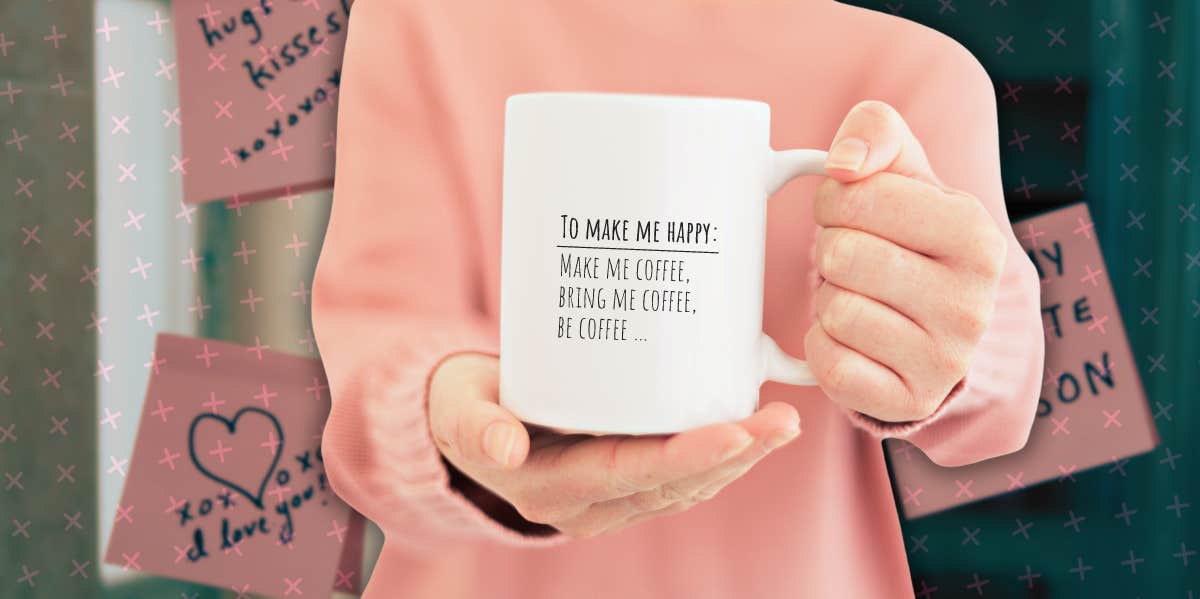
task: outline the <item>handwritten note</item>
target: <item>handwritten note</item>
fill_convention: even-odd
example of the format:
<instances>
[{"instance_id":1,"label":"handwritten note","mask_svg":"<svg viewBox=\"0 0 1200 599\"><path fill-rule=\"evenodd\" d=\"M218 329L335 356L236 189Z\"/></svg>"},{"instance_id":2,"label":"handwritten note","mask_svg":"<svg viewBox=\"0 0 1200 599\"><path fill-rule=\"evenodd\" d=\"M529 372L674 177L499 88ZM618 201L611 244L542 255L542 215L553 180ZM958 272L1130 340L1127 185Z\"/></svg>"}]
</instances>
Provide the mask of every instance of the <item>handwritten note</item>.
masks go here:
<instances>
[{"instance_id":1,"label":"handwritten note","mask_svg":"<svg viewBox=\"0 0 1200 599\"><path fill-rule=\"evenodd\" d=\"M333 176L336 103L351 0L311 2L268 0L208 0L201 2L174 2L174 15L180 85L184 199L188 204L224 198L239 202L273 197L331 186Z\"/></svg>"},{"instance_id":2,"label":"handwritten note","mask_svg":"<svg viewBox=\"0 0 1200 599\"><path fill-rule=\"evenodd\" d=\"M1007 492L1015 492L1045 481L1069 479L1086 469L1106 464L1118 465L1122 459L1152 450L1159 441L1137 368L1132 356L1087 206L1079 203L1018 222L1013 228L1038 272L1042 285L1042 312L1046 343L1046 368L1037 416L1027 446L1015 453L961 468L940 468L907 442L892 440L887 442L895 484L906 518L918 517Z\"/></svg>"},{"instance_id":3,"label":"handwritten note","mask_svg":"<svg viewBox=\"0 0 1200 599\"><path fill-rule=\"evenodd\" d=\"M331 590L358 591L364 521L332 493L324 469L319 441L331 401L319 361L220 342L161 334L149 367L153 369L132 456L105 561L132 570L203 583L235 591L281 597L311 590L316 596Z\"/></svg>"}]
</instances>

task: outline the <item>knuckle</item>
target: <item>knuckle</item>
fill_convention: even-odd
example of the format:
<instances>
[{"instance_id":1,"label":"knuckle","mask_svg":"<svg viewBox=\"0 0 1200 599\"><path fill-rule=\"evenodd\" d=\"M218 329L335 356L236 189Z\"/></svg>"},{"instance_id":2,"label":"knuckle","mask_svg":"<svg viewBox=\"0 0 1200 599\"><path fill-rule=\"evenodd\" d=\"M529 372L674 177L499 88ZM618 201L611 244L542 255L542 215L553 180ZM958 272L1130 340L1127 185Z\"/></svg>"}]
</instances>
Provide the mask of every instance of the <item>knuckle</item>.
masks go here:
<instances>
[{"instance_id":1,"label":"knuckle","mask_svg":"<svg viewBox=\"0 0 1200 599\"><path fill-rule=\"evenodd\" d=\"M911 392L907 394L907 406L905 418L910 421L924 420L933 414L936 410L940 402L935 397L932 393L924 392L915 393Z\"/></svg>"},{"instance_id":2,"label":"knuckle","mask_svg":"<svg viewBox=\"0 0 1200 599\"><path fill-rule=\"evenodd\" d=\"M849 361L843 358L834 358L827 363L820 371L819 377L822 379L823 387L833 394L840 394L846 391L849 381Z\"/></svg>"},{"instance_id":3,"label":"knuckle","mask_svg":"<svg viewBox=\"0 0 1200 599\"><path fill-rule=\"evenodd\" d=\"M821 234L826 238L825 250L822 255L823 276L833 282L844 281L847 275L853 271L853 267L859 248L857 236L844 229L824 229Z\"/></svg>"},{"instance_id":4,"label":"knuckle","mask_svg":"<svg viewBox=\"0 0 1200 599\"><path fill-rule=\"evenodd\" d=\"M822 327L832 336L836 338L843 338L857 326L864 308L863 303L859 297L850 293L842 291L835 291L831 297L827 306L819 315Z\"/></svg>"},{"instance_id":5,"label":"knuckle","mask_svg":"<svg viewBox=\"0 0 1200 599\"><path fill-rule=\"evenodd\" d=\"M872 125L885 125L894 121L900 117L899 113L890 105L882 101L876 100L866 100L858 103L851 110L850 115L856 120L861 119L865 120Z\"/></svg>"},{"instance_id":6,"label":"knuckle","mask_svg":"<svg viewBox=\"0 0 1200 599\"><path fill-rule=\"evenodd\" d=\"M873 211L879 191L878 186L874 185L875 179L871 178L846 185L845 190L836 204L836 212L838 221L848 224L859 224L865 215L869 214Z\"/></svg>"}]
</instances>

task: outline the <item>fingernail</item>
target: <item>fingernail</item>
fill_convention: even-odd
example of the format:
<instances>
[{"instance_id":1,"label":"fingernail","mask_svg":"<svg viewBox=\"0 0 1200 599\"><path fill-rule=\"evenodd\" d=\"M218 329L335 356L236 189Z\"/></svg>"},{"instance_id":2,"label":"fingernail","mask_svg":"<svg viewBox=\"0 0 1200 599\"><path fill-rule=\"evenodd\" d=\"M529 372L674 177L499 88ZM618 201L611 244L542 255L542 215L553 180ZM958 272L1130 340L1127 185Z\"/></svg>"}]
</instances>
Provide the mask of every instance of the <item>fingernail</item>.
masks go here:
<instances>
[{"instance_id":1,"label":"fingernail","mask_svg":"<svg viewBox=\"0 0 1200 599\"><path fill-rule=\"evenodd\" d=\"M719 459L720 463L726 461L740 454L753 444L754 439L751 435L746 435L745 439L734 445L726 449L721 455Z\"/></svg>"},{"instance_id":2,"label":"fingernail","mask_svg":"<svg viewBox=\"0 0 1200 599\"><path fill-rule=\"evenodd\" d=\"M494 422L485 429L483 443L486 454L500 466L508 466L511 462L511 453L517 437L512 426L504 422Z\"/></svg>"},{"instance_id":3,"label":"fingernail","mask_svg":"<svg viewBox=\"0 0 1200 599\"><path fill-rule=\"evenodd\" d=\"M774 450L788 443L798 437L800 433L798 422L796 425L777 432L768 437L765 443L768 450Z\"/></svg>"},{"instance_id":4,"label":"fingernail","mask_svg":"<svg viewBox=\"0 0 1200 599\"><path fill-rule=\"evenodd\" d=\"M869 144L862 139L850 137L841 140L830 150L825 165L827 169L846 170L856 172L863 166L869 151Z\"/></svg>"}]
</instances>

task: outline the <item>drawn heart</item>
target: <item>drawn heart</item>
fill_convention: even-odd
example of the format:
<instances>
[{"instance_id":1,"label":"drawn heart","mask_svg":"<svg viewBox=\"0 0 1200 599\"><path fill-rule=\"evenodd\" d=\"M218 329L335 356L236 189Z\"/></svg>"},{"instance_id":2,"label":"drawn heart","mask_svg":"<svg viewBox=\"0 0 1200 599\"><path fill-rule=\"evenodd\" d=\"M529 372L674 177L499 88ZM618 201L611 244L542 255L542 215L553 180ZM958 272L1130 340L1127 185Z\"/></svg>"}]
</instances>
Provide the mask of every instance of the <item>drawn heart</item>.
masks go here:
<instances>
[{"instance_id":1,"label":"drawn heart","mask_svg":"<svg viewBox=\"0 0 1200 599\"><path fill-rule=\"evenodd\" d=\"M274 415L262 409L254 407L241 408L231 419L212 413L201 414L194 419L190 427L188 442L191 459L199 471L207 477L245 496L259 509L263 509L262 499L266 486L278 465L282 450L284 437L282 427ZM265 418L274 430L278 444L266 473L253 472L253 465L242 459L214 464L212 459L207 466L200 460L195 445L197 428L204 420L212 420L224 426L225 431L231 436L237 434L239 420L246 415L253 416L247 420ZM222 475L213 470L222 470ZM253 493L249 489L256 489Z\"/></svg>"}]
</instances>

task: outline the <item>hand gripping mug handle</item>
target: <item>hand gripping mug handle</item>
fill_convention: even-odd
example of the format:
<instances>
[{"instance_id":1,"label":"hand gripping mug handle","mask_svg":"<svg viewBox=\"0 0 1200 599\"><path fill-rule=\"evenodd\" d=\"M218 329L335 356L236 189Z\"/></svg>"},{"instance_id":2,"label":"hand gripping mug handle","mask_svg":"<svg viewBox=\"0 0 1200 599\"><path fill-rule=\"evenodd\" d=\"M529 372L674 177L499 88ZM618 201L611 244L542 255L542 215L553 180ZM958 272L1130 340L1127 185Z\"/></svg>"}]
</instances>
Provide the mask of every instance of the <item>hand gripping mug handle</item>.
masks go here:
<instances>
[{"instance_id":1,"label":"hand gripping mug handle","mask_svg":"<svg viewBox=\"0 0 1200 599\"><path fill-rule=\"evenodd\" d=\"M824 164L828 153L820 150L800 149L799 150L772 151L767 187L768 195L773 194L789 181L800 176L825 174ZM764 333L761 338L760 350L762 354L763 371L762 380L796 385L816 385L816 381L807 363L784 352L773 339Z\"/></svg>"}]
</instances>

